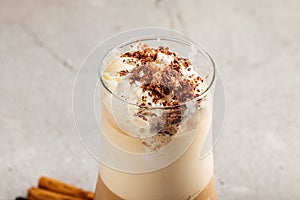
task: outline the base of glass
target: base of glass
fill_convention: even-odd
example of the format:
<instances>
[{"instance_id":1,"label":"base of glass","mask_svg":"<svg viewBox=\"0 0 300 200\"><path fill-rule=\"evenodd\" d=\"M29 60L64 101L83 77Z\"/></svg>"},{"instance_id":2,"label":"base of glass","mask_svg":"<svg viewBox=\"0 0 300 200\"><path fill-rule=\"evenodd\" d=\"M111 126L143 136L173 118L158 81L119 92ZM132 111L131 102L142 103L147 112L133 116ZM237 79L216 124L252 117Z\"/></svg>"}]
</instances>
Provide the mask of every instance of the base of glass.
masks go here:
<instances>
[{"instance_id":1,"label":"base of glass","mask_svg":"<svg viewBox=\"0 0 300 200\"><path fill-rule=\"evenodd\" d=\"M99 174L98 179L95 193L95 197L94 200L125 200L119 197L110 190L103 182L100 175ZM207 186L195 197L189 197L186 199L184 200L217 200L217 195L215 185L215 181L214 176L213 176Z\"/></svg>"}]
</instances>

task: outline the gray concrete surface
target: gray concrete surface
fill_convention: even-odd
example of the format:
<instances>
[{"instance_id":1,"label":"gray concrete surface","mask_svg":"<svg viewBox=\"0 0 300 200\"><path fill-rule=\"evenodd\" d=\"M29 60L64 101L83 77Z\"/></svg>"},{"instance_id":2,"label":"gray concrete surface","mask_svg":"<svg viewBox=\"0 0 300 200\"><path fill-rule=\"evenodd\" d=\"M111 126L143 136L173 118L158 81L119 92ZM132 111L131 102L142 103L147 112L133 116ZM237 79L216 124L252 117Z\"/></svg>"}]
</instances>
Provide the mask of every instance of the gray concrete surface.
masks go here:
<instances>
[{"instance_id":1,"label":"gray concrete surface","mask_svg":"<svg viewBox=\"0 0 300 200\"><path fill-rule=\"evenodd\" d=\"M243 1L233 0L215 1L201 0L173 1L169 0L147 1L115 1L103 0L75 1L0 0L0 114L0 199L12 199L17 196L26 194L26 189L36 184L39 176L46 175L63 180L87 189L93 190L97 173L97 163L85 152L76 136L72 115L71 102L72 86L76 72L84 58L94 46L112 34L135 27L154 26L172 28L183 32L203 46L213 55L221 70L224 78L228 100L228 113L223 135L215 151L215 166L218 193L221 200L245 200L262 199L283 200L300 199L300 161L299 134L300 122L299 118L300 104L300 0L253 0Z\"/></svg>"}]
</instances>

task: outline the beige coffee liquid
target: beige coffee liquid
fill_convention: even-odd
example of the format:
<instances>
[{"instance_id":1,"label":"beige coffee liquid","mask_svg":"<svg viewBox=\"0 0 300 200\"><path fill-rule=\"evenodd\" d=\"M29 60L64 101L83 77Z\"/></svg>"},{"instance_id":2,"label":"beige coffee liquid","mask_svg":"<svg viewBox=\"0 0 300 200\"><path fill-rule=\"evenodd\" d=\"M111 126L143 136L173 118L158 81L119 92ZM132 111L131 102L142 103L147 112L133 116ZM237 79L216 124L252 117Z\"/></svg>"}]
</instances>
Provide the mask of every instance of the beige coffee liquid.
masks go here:
<instances>
[{"instance_id":1,"label":"beige coffee liquid","mask_svg":"<svg viewBox=\"0 0 300 200\"><path fill-rule=\"evenodd\" d=\"M192 144L182 156L170 165L162 169L156 171L145 173L137 173L139 174L121 172L110 168L100 164L98 182L96 192L95 200L112 200L116 199L135 200L164 200L168 199L176 200L199 199L203 196L209 196L213 199L216 198L214 186L211 182L213 178L213 155L212 153L203 159L199 158L201 148L203 144L205 137L208 133L211 122L212 112L211 104L207 103L205 107L195 113L180 127L179 131L185 131L185 133L196 131L196 136ZM104 105L103 114L103 124L106 135L112 139L116 140L115 143L124 143L121 145L126 145L122 137L114 137L112 136L124 135L116 125L111 114ZM133 145L137 145L136 149L138 149L140 144L138 143L130 142L129 144L134 149ZM123 141L117 141L118 139Z\"/></svg>"}]
</instances>

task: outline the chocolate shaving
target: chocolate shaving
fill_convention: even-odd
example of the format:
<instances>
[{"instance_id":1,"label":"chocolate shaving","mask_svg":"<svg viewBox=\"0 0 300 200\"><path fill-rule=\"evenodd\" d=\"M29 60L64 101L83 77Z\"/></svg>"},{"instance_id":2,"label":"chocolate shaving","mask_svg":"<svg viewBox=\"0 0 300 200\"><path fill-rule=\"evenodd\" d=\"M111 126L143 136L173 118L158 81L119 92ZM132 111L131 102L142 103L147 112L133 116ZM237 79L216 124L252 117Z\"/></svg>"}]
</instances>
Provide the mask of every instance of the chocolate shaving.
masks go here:
<instances>
[{"instance_id":1,"label":"chocolate shaving","mask_svg":"<svg viewBox=\"0 0 300 200\"><path fill-rule=\"evenodd\" d=\"M184 114L187 108L184 103L198 96L200 91L197 87L204 80L198 75L189 75L188 78L183 75L182 70L187 69L190 73L191 69L191 63L189 59L180 57L175 53L170 51L168 47L151 48L146 45L138 45L139 49L137 51L127 52L121 55L121 57L125 63L134 63L135 67L131 71L123 70L119 72L120 76L129 75L130 84L137 84L139 81L143 91L148 93L151 98L152 102L147 102L147 97L142 95L142 103L140 103L140 109L135 115L146 121L150 121L151 128L159 134L170 135L177 133L179 125L181 124L184 118ZM163 106L168 106L173 108L164 110L161 115L151 114L151 110L148 109L154 104L159 104ZM174 58L169 64L160 64L161 60L157 60L159 52Z\"/></svg>"},{"instance_id":2,"label":"chocolate shaving","mask_svg":"<svg viewBox=\"0 0 300 200\"><path fill-rule=\"evenodd\" d=\"M118 72L120 76L124 76L130 71L126 70L122 70Z\"/></svg>"}]
</instances>

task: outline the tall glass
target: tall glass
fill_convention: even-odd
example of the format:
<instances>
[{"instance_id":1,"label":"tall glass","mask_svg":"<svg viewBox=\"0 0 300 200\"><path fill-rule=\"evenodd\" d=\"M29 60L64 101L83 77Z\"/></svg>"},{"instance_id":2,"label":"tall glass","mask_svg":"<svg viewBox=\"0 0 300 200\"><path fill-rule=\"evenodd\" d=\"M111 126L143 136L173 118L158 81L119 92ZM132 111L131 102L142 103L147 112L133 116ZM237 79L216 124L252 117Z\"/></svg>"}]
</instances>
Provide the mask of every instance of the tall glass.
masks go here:
<instances>
[{"instance_id":1,"label":"tall glass","mask_svg":"<svg viewBox=\"0 0 300 200\"><path fill-rule=\"evenodd\" d=\"M219 135L215 139L212 130L213 113L216 109L213 101L216 72L216 68L213 60L205 50L183 35L174 31L155 28L147 28L128 31L112 37L95 48L88 56L78 72L74 86L73 97L73 109L76 128L82 142L87 151L99 162L98 180L95 192L95 200L190 200L217 199L214 181L213 148ZM159 106L155 105L143 105L135 103L132 99L141 98L137 92L130 93L127 99L122 97L121 91L115 89L117 84L120 90L125 90L125 86L120 85L120 76L113 76L111 72L121 72L125 64L117 59L120 55L131 51L136 44L146 44L152 49L166 48L182 58L188 59L193 66L195 72L200 75L203 85L201 92L185 101L176 104ZM166 80L159 83L162 88L173 89L168 87L170 81L176 81L176 78ZM148 78L144 84L151 86L153 79ZM221 116L219 125L223 122Z\"/></svg>"},{"instance_id":2,"label":"tall glass","mask_svg":"<svg viewBox=\"0 0 300 200\"><path fill-rule=\"evenodd\" d=\"M100 66L99 74L100 80L99 90L101 98L101 125L104 137L110 142L109 146L114 146L108 152L117 163L100 163L98 181L96 189L95 200L113 199L144 200L163 200L170 199L174 200L201 199L216 199L216 195L213 180L213 155L211 151L205 158L200 159L200 155L204 141L209 133L212 119L212 96L211 92L215 74L214 62L206 52L190 41L171 37L146 36L134 39L113 48L104 58ZM167 47L172 51L177 52L181 57L190 58L195 69L203 78L206 88L199 96L187 102L174 106L152 107L142 107L123 99L110 89L111 82L105 78L105 72L121 68L122 63L118 63L114 58L121 52L128 52L132 46L139 42L147 44L152 48ZM146 113L148 123L136 122L137 118L133 117L138 113ZM161 134L162 130L170 130L178 129L175 135Z\"/></svg>"}]
</instances>

